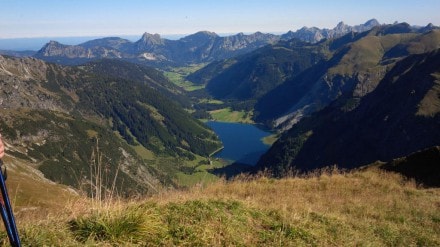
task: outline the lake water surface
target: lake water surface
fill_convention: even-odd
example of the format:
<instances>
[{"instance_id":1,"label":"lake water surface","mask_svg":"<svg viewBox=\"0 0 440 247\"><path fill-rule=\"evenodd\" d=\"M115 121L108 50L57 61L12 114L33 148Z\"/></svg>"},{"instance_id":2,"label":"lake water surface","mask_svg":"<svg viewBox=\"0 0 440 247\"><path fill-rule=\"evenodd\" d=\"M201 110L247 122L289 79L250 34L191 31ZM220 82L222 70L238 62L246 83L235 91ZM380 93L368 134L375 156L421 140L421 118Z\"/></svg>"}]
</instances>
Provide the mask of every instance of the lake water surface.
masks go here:
<instances>
[{"instance_id":1,"label":"lake water surface","mask_svg":"<svg viewBox=\"0 0 440 247\"><path fill-rule=\"evenodd\" d=\"M210 121L206 124L214 130L221 140L225 148L213 156L234 162L238 162L251 165L255 165L257 162L260 156L268 150L270 146L263 143L261 139L272 134L262 130L251 124L233 123Z\"/></svg>"}]
</instances>

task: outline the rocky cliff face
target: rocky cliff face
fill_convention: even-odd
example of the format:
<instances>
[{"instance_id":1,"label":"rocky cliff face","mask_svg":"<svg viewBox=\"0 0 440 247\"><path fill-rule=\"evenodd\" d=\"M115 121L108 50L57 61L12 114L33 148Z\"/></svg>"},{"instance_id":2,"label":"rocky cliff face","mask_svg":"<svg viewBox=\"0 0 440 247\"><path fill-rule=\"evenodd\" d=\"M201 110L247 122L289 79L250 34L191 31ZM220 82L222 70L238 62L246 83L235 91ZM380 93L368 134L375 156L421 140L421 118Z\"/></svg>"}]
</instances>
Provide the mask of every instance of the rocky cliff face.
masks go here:
<instances>
[{"instance_id":1,"label":"rocky cliff face","mask_svg":"<svg viewBox=\"0 0 440 247\"><path fill-rule=\"evenodd\" d=\"M0 107L5 109L8 108L15 108L24 107L51 110L65 111L67 106L61 104L59 97L48 89L49 83L47 80L47 73L54 70L56 66L50 65L40 60L33 58L16 59L11 57L0 56L0 87L2 90L0 93Z\"/></svg>"}]
</instances>

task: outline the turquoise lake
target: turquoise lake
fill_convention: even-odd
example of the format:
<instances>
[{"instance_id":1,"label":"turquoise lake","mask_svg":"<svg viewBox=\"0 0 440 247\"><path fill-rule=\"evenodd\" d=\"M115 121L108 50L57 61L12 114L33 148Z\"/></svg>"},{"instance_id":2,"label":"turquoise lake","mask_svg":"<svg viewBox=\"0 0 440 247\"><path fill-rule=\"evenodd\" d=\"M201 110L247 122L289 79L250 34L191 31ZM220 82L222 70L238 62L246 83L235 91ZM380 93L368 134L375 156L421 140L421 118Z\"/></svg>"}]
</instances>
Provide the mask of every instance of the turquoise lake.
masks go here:
<instances>
[{"instance_id":1,"label":"turquoise lake","mask_svg":"<svg viewBox=\"0 0 440 247\"><path fill-rule=\"evenodd\" d=\"M262 154L268 150L270 146L263 143L261 139L272 134L271 133L260 129L254 125L250 124L232 123L210 121L206 124L214 130L221 140L225 148L213 156L215 157L227 160L233 162L238 162L251 165L255 165Z\"/></svg>"}]
</instances>

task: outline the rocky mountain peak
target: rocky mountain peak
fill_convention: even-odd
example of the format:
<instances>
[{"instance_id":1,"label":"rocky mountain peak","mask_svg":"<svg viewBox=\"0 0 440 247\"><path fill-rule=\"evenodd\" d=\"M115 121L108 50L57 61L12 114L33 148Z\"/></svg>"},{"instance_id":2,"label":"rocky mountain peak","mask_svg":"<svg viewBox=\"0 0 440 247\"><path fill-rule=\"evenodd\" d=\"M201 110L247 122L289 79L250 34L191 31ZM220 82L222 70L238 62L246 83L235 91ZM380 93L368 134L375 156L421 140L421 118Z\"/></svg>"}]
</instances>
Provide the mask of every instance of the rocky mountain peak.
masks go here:
<instances>
[{"instance_id":1,"label":"rocky mountain peak","mask_svg":"<svg viewBox=\"0 0 440 247\"><path fill-rule=\"evenodd\" d=\"M431 23L430 23L424 27L420 28L419 32L424 33L429 32L433 30L440 29L440 27L436 26Z\"/></svg>"},{"instance_id":2,"label":"rocky mountain peak","mask_svg":"<svg viewBox=\"0 0 440 247\"><path fill-rule=\"evenodd\" d=\"M341 21L337 24L336 29L340 29L345 27L347 25L342 21Z\"/></svg>"},{"instance_id":3,"label":"rocky mountain peak","mask_svg":"<svg viewBox=\"0 0 440 247\"><path fill-rule=\"evenodd\" d=\"M56 41L52 40L50 41L44 46L43 47L42 49L57 48L63 47L66 46Z\"/></svg>"},{"instance_id":4,"label":"rocky mountain peak","mask_svg":"<svg viewBox=\"0 0 440 247\"><path fill-rule=\"evenodd\" d=\"M201 41L214 39L218 37L220 37L214 32L205 31L202 31L198 32L180 39L181 41L190 42L199 42Z\"/></svg>"},{"instance_id":5,"label":"rocky mountain peak","mask_svg":"<svg viewBox=\"0 0 440 247\"><path fill-rule=\"evenodd\" d=\"M142 36L140 40L141 41L144 43L151 44L162 44L163 42L163 40L160 35L156 33L157 34L152 34L145 32Z\"/></svg>"},{"instance_id":6,"label":"rocky mountain peak","mask_svg":"<svg viewBox=\"0 0 440 247\"><path fill-rule=\"evenodd\" d=\"M156 47L161 46L165 44L165 40L161 38L162 37L158 34L151 34L146 32L142 35L141 39L134 43L134 50L139 52L140 51L145 51L149 52L153 51Z\"/></svg>"},{"instance_id":7,"label":"rocky mountain peak","mask_svg":"<svg viewBox=\"0 0 440 247\"><path fill-rule=\"evenodd\" d=\"M249 35L250 37L259 38L266 36L267 36L267 37L272 35L268 34L262 34L264 33L257 31L259 32L256 32L252 34Z\"/></svg>"},{"instance_id":8,"label":"rocky mountain peak","mask_svg":"<svg viewBox=\"0 0 440 247\"><path fill-rule=\"evenodd\" d=\"M48 45L59 45L60 43L56 41L52 40L51 39L48 43Z\"/></svg>"},{"instance_id":9,"label":"rocky mountain peak","mask_svg":"<svg viewBox=\"0 0 440 247\"><path fill-rule=\"evenodd\" d=\"M199 49L203 50L207 48L207 47L211 47L215 41L219 37L216 33L207 31L201 31L182 38L179 41L191 50Z\"/></svg>"},{"instance_id":10,"label":"rocky mountain peak","mask_svg":"<svg viewBox=\"0 0 440 247\"><path fill-rule=\"evenodd\" d=\"M41 54L43 56L47 56L60 55L58 54L62 52L63 48L64 50L67 46L68 45L64 45L56 41L51 40L38 51L37 54Z\"/></svg>"},{"instance_id":11,"label":"rocky mountain peak","mask_svg":"<svg viewBox=\"0 0 440 247\"><path fill-rule=\"evenodd\" d=\"M340 34L339 33L343 34L341 33L346 33L352 30L352 27L351 27L347 25L343 22L342 21L337 24L337 26L333 29L336 33Z\"/></svg>"},{"instance_id":12,"label":"rocky mountain peak","mask_svg":"<svg viewBox=\"0 0 440 247\"><path fill-rule=\"evenodd\" d=\"M378 21L378 20L374 18L372 19L371 19L364 23L364 26L373 27L381 25Z\"/></svg>"},{"instance_id":13,"label":"rocky mountain peak","mask_svg":"<svg viewBox=\"0 0 440 247\"><path fill-rule=\"evenodd\" d=\"M199 34L209 36L215 37L219 36L214 32L206 31L201 31L195 34Z\"/></svg>"}]
</instances>

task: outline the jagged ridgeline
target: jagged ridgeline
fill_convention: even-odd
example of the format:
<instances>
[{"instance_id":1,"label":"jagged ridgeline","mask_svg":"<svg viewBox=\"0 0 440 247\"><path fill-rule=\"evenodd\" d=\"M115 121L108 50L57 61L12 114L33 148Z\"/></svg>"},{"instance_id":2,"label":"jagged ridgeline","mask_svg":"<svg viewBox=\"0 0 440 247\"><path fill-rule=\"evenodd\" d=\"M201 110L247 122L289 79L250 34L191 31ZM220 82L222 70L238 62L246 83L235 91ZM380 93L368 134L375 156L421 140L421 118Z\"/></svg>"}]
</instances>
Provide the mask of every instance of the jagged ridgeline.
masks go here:
<instances>
[{"instance_id":1,"label":"jagged ridgeline","mask_svg":"<svg viewBox=\"0 0 440 247\"><path fill-rule=\"evenodd\" d=\"M209 62L245 53L268 44L279 40L278 36L271 34L264 34L259 32L249 35L239 34L226 37L221 37L211 32L203 31L182 38L178 40L171 40L162 38L159 34L152 34L146 33L136 42L131 42L125 39L114 37L104 38L90 41L77 45L64 45L54 41L48 43L33 56L44 60L62 64L80 64L89 61L104 58L122 59L138 63L148 64L156 66L178 66Z\"/></svg>"},{"instance_id":2,"label":"jagged ridgeline","mask_svg":"<svg viewBox=\"0 0 440 247\"><path fill-rule=\"evenodd\" d=\"M290 40L294 38L311 43L315 43L325 39L330 39L339 37L350 32L360 32L368 30L375 26L381 25L377 20L373 19L363 24L355 26L350 26L340 22L334 29L320 29L315 27L309 28L305 27L295 32L290 31L282 35L277 35L266 33L257 32L252 34L246 34L240 33L228 36L220 36L215 33L204 31L199 32L189 35L178 40L172 40L166 39L157 34L144 33L138 41L134 42L124 39L116 37L110 37L93 40L77 45L66 45L53 41L49 42L37 52L33 55L40 59L61 64L80 64L88 61L105 58L121 59L133 62L153 65L161 67L174 66L185 66L194 64L211 62L229 58L250 52L254 50L267 45L276 43L281 40ZM20 53L15 52L12 54L23 55L25 53Z\"/></svg>"},{"instance_id":3,"label":"jagged ridgeline","mask_svg":"<svg viewBox=\"0 0 440 247\"><path fill-rule=\"evenodd\" d=\"M118 170L117 185L125 191L151 191L161 183L157 180L160 168L151 168L132 148L140 144L155 155L193 158L195 154L205 156L219 148L220 144L215 134L183 109L181 104L165 97L162 92L176 96L182 104L186 101L177 89L155 70L127 64L115 64L111 61L107 60L77 67L63 67L31 58L19 59L0 55L1 113L0 128L10 149L10 154L15 157L25 159L42 171L47 177L55 181L79 187L89 179L91 158L100 152L106 165L109 184ZM119 70L112 72L116 66Z\"/></svg>"}]
</instances>

